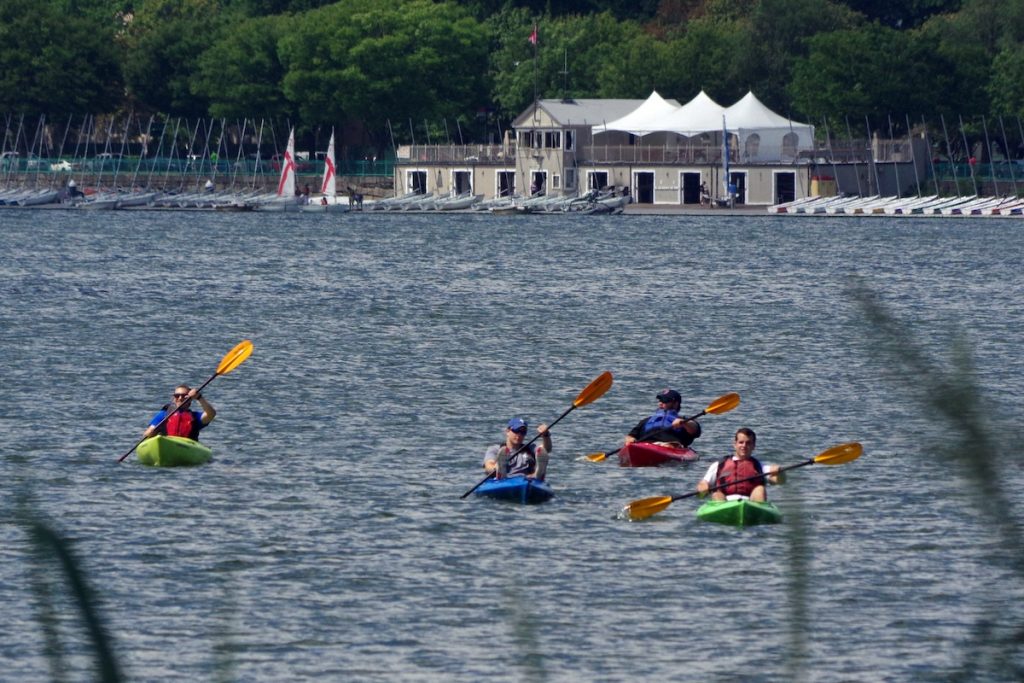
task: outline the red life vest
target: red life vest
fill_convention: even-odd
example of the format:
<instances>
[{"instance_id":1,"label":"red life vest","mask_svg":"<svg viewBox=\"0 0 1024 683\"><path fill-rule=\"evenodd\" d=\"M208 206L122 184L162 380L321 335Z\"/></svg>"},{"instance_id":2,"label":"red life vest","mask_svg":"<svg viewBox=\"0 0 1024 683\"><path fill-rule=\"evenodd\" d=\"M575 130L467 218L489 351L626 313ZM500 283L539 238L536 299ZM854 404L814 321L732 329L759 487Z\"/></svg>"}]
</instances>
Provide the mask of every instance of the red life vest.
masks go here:
<instances>
[{"instance_id":1,"label":"red life vest","mask_svg":"<svg viewBox=\"0 0 1024 683\"><path fill-rule=\"evenodd\" d=\"M752 457L742 460L734 460L731 456L720 461L716 479L716 485L721 492L726 495L740 495L749 497L755 488L760 485L764 485L763 469L759 461ZM749 478L753 478L748 481L739 481Z\"/></svg>"},{"instance_id":2,"label":"red life vest","mask_svg":"<svg viewBox=\"0 0 1024 683\"><path fill-rule=\"evenodd\" d=\"M164 427L167 435L172 436L185 437L196 441L201 427L201 421L189 410L180 410L172 415L166 422Z\"/></svg>"}]
</instances>

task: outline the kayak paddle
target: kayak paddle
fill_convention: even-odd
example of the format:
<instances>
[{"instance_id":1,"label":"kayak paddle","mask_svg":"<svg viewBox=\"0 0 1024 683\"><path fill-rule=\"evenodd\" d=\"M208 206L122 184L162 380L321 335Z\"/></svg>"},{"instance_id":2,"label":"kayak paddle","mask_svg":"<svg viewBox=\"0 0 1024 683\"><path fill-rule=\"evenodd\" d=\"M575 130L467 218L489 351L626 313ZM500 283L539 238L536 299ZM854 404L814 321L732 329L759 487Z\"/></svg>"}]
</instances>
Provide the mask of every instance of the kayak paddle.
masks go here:
<instances>
[{"instance_id":1,"label":"kayak paddle","mask_svg":"<svg viewBox=\"0 0 1024 683\"><path fill-rule=\"evenodd\" d=\"M734 409L740 402L740 397L738 393L729 393L718 398L707 406L703 411L691 417L685 417L681 419L688 421L696 419L706 414L718 414L728 412ZM583 457L592 462L600 462L613 455L619 452L625 446L620 447L608 452L598 452L589 454ZM661 429L647 436L651 436L667 431L667 429ZM646 438L641 441L649 441Z\"/></svg>"},{"instance_id":2,"label":"kayak paddle","mask_svg":"<svg viewBox=\"0 0 1024 683\"><path fill-rule=\"evenodd\" d=\"M575 409L589 404L603 396L612 385L613 377L611 372L605 371L584 388L578 395L571 406L549 425L549 429ZM467 497L488 480L495 476L495 472L491 472L470 489L460 496L462 500ZM538 434L518 448L510 457L520 452L539 438L541 434Z\"/></svg>"},{"instance_id":3,"label":"kayak paddle","mask_svg":"<svg viewBox=\"0 0 1024 683\"><path fill-rule=\"evenodd\" d=\"M803 462L779 468L779 473L813 464L836 465L844 464L858 458L864 452L861 444L857 442L851 442L832 447L812 458ZM689 493L673 496L658 496L632 501L623 508L622 514L632 521L642 520L654 515L668 507L674 501L699 495L703 492L694 491ZM757 475L724 484L720 486L711 486L705 493L717 490L727 485L759 479L764 475Z\"/></svg>"},{"instance_id":4,"label":"kayak paddle","mask_svg":"<svg viewBox=\"0 0 1024 683\"><path fill-rule=\"evenodd\" d=\"M223 357L212 376L196 389L197 394L217 377L230 372L236 368L250 356L253 350L253 343L248 340L243 340ZM170 412L155 426L158 430L173 415L188 405L190 401L183 401ZM137 448L145 439L144 437L134 445L124 454L117 461L121 462Z\"/></svg>"}]
</instances>

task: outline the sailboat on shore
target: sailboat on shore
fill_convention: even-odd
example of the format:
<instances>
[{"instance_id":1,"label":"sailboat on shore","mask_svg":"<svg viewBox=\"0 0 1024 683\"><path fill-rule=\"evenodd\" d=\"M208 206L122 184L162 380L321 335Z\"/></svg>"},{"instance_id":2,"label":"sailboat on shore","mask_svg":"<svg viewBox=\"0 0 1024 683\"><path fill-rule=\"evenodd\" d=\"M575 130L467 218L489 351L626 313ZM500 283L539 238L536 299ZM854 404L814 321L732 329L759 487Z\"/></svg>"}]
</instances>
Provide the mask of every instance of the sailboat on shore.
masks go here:
<instances>
[{"instance_id":1,"label":"sailboat on shore","mask_svg":"<svg viewBox=\"0 0 1024 683\"><path fill-rule=\"evenodd\" d=\"M302 211L314 213L343 213L349 211L349 205L338 202L336 181L335 152L335 137L333 129L324 162L325 168L320 190L322 196L318 201L300 206Z\"/></svg>"},{"instance_id":2,"label":"sailboat on shore","mask_svg":"<svg viewBox=\"0 0 1024 683\"><path fill-rule=\"evenodd\" d=\"M276 194L267 199L263 199L256 204L256 209L262 211L297 211L300 206L299 202L305 198L296 195L296 175L294 127L290 131L286 150L281 161L280 176Z\"/></svg>"}]
</instances>

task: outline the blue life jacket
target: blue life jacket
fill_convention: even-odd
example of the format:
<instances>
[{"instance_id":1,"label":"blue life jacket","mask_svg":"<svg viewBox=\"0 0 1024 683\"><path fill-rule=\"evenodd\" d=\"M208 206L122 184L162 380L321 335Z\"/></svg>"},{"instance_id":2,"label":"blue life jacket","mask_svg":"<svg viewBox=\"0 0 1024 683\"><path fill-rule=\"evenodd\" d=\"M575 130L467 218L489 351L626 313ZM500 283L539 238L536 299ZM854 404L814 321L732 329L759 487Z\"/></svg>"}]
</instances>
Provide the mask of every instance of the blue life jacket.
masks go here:
<instances>
[{"instance_id":1,"label":"blue life jacket","mask_svg":"<svg viewBox=\"0 0 1024 683\"><path fill-rule=\"evenodd\" d=\"M679 418L678 412L673 410L663 410L659 409L648 419L644 427L644 434L646 435L656 431L662 431L666 437L677 431L671 427L673 421Z\"/></svg>"}]
</instances>

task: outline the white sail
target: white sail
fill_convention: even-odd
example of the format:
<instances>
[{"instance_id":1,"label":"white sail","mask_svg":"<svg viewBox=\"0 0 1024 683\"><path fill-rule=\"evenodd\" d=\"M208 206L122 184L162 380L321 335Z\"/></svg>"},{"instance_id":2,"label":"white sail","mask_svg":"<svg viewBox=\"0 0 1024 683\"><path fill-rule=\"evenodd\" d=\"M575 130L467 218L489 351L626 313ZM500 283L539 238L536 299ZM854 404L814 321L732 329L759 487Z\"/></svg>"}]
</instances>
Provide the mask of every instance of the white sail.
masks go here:
<instances>
[{"instance_id":1,"label":"white sail","mask_svg":"<svg viewBox=\"0 0 1024 683\"><path fill-rule=\"evenodd\" d=\"M332 131L325 160L324 174L321 189L321 194L326 197L332 200L336 197L336 173L334 157L335 151L335 142L334 131Z\"/></svg>"},{"instance_id":2,"label":"white sail","mask_svg":"<svg viewBox=\"0 0 1024 683\"><path fill-rule=\"evenodd\" d=\"M296 188L296 171L294 141L294 129L291 129L289 136L288 143L281 166L281 172L277 192L277 197L294 197Z\"/></svg>"}]
</instances>

